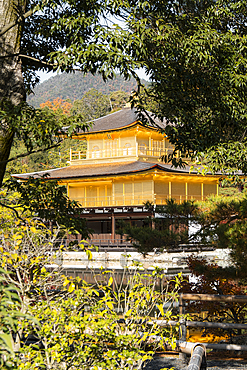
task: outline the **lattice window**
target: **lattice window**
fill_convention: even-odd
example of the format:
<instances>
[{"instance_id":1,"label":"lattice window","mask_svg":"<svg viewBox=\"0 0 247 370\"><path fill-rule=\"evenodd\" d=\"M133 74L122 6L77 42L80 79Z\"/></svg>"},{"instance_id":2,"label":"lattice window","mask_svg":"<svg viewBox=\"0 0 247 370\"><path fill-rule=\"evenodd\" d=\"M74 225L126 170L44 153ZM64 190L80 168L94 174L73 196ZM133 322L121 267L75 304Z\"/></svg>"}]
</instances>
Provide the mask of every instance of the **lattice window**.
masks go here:
<instances>
[{"instance_id":1,"label":"lattice window","mask_svg":"<svg viewBox=\"0 0 247 370\"><path fill-rule=\"evenodd\" d=\"M140 154L145 155L147 155L147 147L146 143L142 142L139 146Z\"/></svg>"},{"instance_id":2,"label":"lattice window","mask_svg":"<svg viewBox=\"0 0 247 370\"><path fill-rule=\"evenodd\" d=\"M132 147L130 143L126 143L124 146L123 153L123 155L131 155L132 153Z\"/></svg>"},{"instance_id":3,"label":"lattice window","mask_svg":"<svg viewBox=\"0 0 247 370\"><path fill-rule=\"evenodd\" d=\"M98 146L94 146L92 150L92 158L99 158L100 156L100 148Z\"/></svg>"}]
</instances>

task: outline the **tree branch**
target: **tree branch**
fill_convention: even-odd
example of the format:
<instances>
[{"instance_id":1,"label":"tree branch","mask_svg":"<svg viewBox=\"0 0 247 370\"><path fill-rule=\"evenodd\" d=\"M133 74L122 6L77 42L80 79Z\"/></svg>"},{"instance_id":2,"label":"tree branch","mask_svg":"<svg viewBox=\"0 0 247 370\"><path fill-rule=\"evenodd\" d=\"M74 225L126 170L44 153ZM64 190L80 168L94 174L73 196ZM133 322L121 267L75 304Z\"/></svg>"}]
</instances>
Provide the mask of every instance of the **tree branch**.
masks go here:
<instances>
[{"instance_id":1,"label":"tree branch","mask_svg":"<svg viewBox=\"0 0 247 370\"><path fill-rule=\"evenodd\" d=\"M56 68L60 65L58 64L54 64L43 61L42 61L39 59L26 55L18 53L14 53L16 54L0 55L0 59L11 58L17 56L21 57L22 58L27 59L39 64L43 67L48 67L52 68L56 67ZM81 71L81 69L79 68L69 68L70 71Z\"/></svg>"},{"instance_id":2,"label":"tree branch","mask_svg":"<svg viewBox=\"0 0 247 370\"><path fill-rule=\"evenodd\" d=\"M26 55L25 55L18 53L13 53L15 54L2 55L1 54L0 59L11 58L17 56L22 57L20 58L28 59L32 61L40 64L44 66L56 67L58 66L57 64L53 64L46 62L42 61L39 59Z\"/></svg>"},{"instance_id":3,"label":"tree branch","mask_svg":"<svg viewBox=\"0 0 247 370\"><path fill-rule=\"evenodd\" d=\"M18 55L19 57L30 60L37 63L41 64L42 66L53 67L58 67L58 64L54 64L42 61L39 59L26 55L21 54L17 54L16 56Z\"/></svg>"},{"instance_id":4,"label":"tree branch","mask_svg":"<svg viewBox=\"0 0 247 370\"><path fill-rule=\"evenodd\" d=\"M26 224L25 219L24 219L20 216L19 215L18 211L13 207L7 205L1 202L0 201L0 206L7 208L14 212L17 218L22 221Z\"/></svg>"},{"instance_id":5,"label":"tree branch","mask_svg":"<svg viewBox=\"0 0 247 370\"><path fill-rule=\"evenodd\" d=\"M41 64L42 66L51 67L51 68L56 67L56 68L60 65L58 64L54 64L42 61L41 60L27 55L19 54L19 57L26 59L28 59L34 62ZM81 69L77 68L72 68L68 67L69 70L72 71L81 71Z\"/></svg>"},{"instance_id":6,"label":"tree branch","mask_svg":"<svg viewBox=\"0 0 247 370\"><path fill-rule=\"evenodd\" d=\"M39 8L38 7L34 7L36 8L30 10L24 14L19 16L16 20L10 23L4 27L0 30L0 36L4 35L7 32L12 28L18 24L22 22L23 22L23 20L29 17L35 13L35 12L39 10Z\"/></svg>"},{"instance_id":7,"label":"tree branch","mask_svg":"<svg viewBox=\"0 0 247 370\"><path fill-rule=\"evenodd\" d=\"M58 143L48 147L44 149L39 149L34 151L23 153L25 154L21 154L9 159L4 161L0 161L0 165L2 163L7 163L15 160L21 158L25 157L29 155L41 152L46 151L50 149L52 149L56 147L60 146L60 145L62 141L59 141Z\"/></svg>"}]
</instances>

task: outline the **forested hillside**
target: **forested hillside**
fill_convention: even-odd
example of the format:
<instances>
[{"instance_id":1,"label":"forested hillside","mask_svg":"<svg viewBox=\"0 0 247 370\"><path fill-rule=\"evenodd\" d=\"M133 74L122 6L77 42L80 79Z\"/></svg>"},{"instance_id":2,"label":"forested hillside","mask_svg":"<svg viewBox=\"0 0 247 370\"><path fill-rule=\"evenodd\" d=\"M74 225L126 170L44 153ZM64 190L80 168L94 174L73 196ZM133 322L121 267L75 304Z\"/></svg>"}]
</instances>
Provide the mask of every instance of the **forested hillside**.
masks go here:
<instances>
[{"instance_id":1,"label":"forested hillside","mask_svg":"<svg viewBox=\"0 0 247 370\"><path fill-rule=\"evenodd\" d=\"M103 116L120 109L125 106L129 99L129 93L122 90L114 91L107 95L99 91L94 88L90 88L86 93L84 93L81 99L76 100L72 103L58 97L54 99L48 100L40 104L40 107L44 113L50 111L54 113L57 120L67 117L67 118L72 117L73 120L80 115L80 120L87 122ZM5 174L7 179L12 173L19 173L39 171L68 165L69 155L69 149L74 147L74 150L85 150L85 143L80 140L72 139L67 138L60 143L60 146L26 156L22 154L26 152L24 142L18 138L15 138L11 151L11 158L19 158L9 162Z\"/></svg>"},{"instance_id":2,"label":"forested hillside","mask_svg":"<svg viewBox=\"0 0 247 370\"><path fill-rule=\"evenodd\" d=\"M136 86L136 82L133 78L127 81L122 78L123 77L117 76L112 80L104 81L100 75L96 75L88 74L84 76L81 72L77 72L68 74L64 73L53 77L36 86L34 90L34 94L31 94L28 98L28 102L35 107L39 107L41 103L43 103L48 100L52 100L58 97L65 99L69 99L73 102L75 100L81 99L85 93L92 88L96 89L104 94L109 94L114 91L121 90L125 91L130 93ZM147 82L143 80L144 83Z\"/></svg>"}]
</instances>

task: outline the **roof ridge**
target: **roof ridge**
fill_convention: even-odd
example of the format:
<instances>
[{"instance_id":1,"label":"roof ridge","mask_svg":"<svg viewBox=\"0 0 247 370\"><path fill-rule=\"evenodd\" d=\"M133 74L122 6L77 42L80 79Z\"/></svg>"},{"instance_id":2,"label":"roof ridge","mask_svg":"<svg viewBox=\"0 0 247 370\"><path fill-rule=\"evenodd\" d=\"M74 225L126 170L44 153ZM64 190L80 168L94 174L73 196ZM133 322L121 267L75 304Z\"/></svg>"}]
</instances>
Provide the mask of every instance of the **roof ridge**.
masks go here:
<instances>
[{"instance_id":1,"label":"roof ridge","mask_svg":"<svg viewBox=\"0 0 247 370\"><path fill-rule=\"evenodd\" d=\"M118 113L123 110L130 110L134 108L123 108L118 110L114 112L113 112L101 117L97 118L93 120L87 122L93 122L97 121L106 117L108 117L117 113Z\"/></svg>"}]
</instances>

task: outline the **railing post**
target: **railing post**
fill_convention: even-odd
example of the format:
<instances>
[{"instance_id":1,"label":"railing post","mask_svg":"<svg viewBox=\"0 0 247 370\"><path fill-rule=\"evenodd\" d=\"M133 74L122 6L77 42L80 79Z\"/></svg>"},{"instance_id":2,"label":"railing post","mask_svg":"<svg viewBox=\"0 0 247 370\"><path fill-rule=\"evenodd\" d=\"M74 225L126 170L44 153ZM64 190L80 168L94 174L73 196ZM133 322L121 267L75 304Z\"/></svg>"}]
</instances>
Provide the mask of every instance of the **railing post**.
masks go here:
<instances>
[{"instance_id":1,"label":"railing post","mask_svg":"<svg viewBox=\"0 0 247 370\"><path fill-rule=\"evenodd\" d=\"M185 312L185 303L183 299L183 294L180 294L179 297L179 314L180 318L179 320L180 324L179 329L179 339L182 341L186 342L186 322L183 316L184 316ZM184 362L187 362L187 357L185 353L180 353L178 358Z\"/></svg>"}]
</instances>

